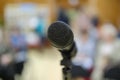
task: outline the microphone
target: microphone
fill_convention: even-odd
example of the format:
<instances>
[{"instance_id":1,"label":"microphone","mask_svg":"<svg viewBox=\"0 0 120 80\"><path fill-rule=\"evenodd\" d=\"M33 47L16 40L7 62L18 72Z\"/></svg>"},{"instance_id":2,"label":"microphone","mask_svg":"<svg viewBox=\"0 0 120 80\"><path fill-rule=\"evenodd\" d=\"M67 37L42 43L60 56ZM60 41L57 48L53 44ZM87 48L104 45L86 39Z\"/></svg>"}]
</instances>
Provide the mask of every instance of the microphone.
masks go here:
<instances>
[{"instance_id":1,"label":"microphone","mask_svg":"<svg viewBox=\"0 0 120 80\"><path fill-rule=\"evenodd\" d=\"M48 39L53 46L57 48L59 48L57 49L61 52L63 59L61 61L61 65L64 66L62 70L63 72L63 76L64 80L72 80L71 75L72 75L71 73L72 65L71 58L75 56L77 51L74 40L73 32L71 30L69 25L65 23L60 21L57 21L53 23L49 26L47 35Z\"/></svg>"},{"instance_id":2,"label":"microphone","mask_svg":"<svg viewBox=\"0 0 120 80\"><path fill-rule=\"evenodd\" d=\"M53 23L49 26L47 35L48 39L53 46L57 48L58 48L58 49L62 54L63 52L62 56L64 57L66 56L69 57L67 56L71 57L75 56L75 55L77 51L74 40L74 36L72 30L71 30L69 25L65 23L60 21L57 21Z\"/></svg>"}]
</instances>

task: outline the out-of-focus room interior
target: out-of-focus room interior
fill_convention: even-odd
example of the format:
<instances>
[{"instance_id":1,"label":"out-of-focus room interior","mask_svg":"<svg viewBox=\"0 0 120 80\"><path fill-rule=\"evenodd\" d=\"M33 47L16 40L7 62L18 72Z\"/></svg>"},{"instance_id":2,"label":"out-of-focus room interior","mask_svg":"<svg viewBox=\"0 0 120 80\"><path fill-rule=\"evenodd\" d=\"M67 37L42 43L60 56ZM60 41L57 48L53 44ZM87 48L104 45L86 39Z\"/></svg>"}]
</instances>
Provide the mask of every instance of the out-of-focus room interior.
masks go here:
<instances>
[{"instance_id":1,"label":"out-of-focus room interior","mask_svg":"<svg viewBox=\"0 0 120 80\"><path fill-rule=\"evenodd\" d=\"M47 38L47 31L50 24L56 21L61 21L67 24L69 24L74 34L74 40L76 44L77 49L77 53L72 59L72 66L73 66L71 74L72 74L72 80L120 80L120 0L0 0L0 79L3 80L63 80L62 67L60 64L62 57L60 53L56 48L52 47L50 43Z\"/></svg>"}]
</instances>

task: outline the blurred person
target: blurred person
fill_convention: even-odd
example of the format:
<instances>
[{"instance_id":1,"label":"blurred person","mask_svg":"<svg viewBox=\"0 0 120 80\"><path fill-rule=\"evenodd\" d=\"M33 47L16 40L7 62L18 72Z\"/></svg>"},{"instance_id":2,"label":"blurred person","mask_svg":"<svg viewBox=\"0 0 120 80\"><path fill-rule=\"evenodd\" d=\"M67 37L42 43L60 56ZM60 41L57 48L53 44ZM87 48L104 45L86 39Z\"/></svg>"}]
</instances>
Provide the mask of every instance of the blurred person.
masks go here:
<instances>
[{"instance_id":1,"label":"blurred person","mask_svg":"<svg viewBox=\"0 0 120 80\"><path fill-rule=\"evenodd\" d=\"M2 80L15 80L14 77L15 79L15 75L14 64L14 54L13 49L9 46L8 48L8 45L6 45L2 43L1 45L0 43L0 78L2 78Z\"/></svg>"},{"instance_id":2,"label":"blurred person","mask_svg":"<svg viewBox=\"0 0 120 80\"><path fill-rule=\"evenodd\" d=\"M70 20L68 16L66 11L64 10L66 9L60 8L59 8L57 20L60 21L67 23L65 24L70 24Z\"/></svg>"},{"instance_id":3,"label":"blurred person","mask_svg":"<svg viewBox=\"0 0 120 80\"><path fill-rule=\"evenodd\" d=\"M85 74L84 75L90 74L89 75L91 74L91 71L93 67L93 62L95 50L96 45L94 41L94 40L91 39L90 36L89 32L85 29L81 31L80 32L80 36L76 39L76 43L77 49L78 51L76 55L72 60L73 66L80 66L81 67L81 71L85 71L86 72L81 72L81 75ZM87 78L90 76L85 77L87 76L82 76L82 77ZM88 79L83 79L86 80L90 80Z\"/></svg>"},{"instance_id":4,"label":"blurred person","mask_svg":"<svg viewBox=\"0 0 120 80\"><path fill-rule=\"evenodd\" d=\"M91 20L91 21L93 25L93 26L98 28L99 26L100 21L99 20L98 16L93 16Z\"/></svg>"},{"instance_id":5,"label":"blurred person","mask_svg":"<svg viewBox=\"0 0 120 80\"><path fill-rule=\"evenodd\" d=\"M79 12L78 16L76 16L76 18L72 24L74 26L72 27L75 37L75 38L77 49L78 50L77 55L73 58L72 63L73 61L73 66L79 66L84 70L80 70L82 71L88 72L84 74L86 74L89 74L89 76L85 77L87 76L82 76L83 80L90 80L90 75L91 75L92 69L94 65L94 58L96 50L96 44L98 37L98 35L97 28L93 26L93 23L92 25L90 18L83 12L85 11L81 12L83 11ZM83 73L85 72L81 72ZM80 74L82 75L84 75L82 74Z\"/></svg>"},{"instance_id":6,"label":"blurred person","mask_svg":"<svg viewBox=\"0 0 120 80\"><path fill-rule=\"evenodd\" d=\"M117 35L120 40L120 26L118 26L118 35Z\"/></svg>"},{"instance_id":7,"label":"blurred person","mask_svg":"<svg viewBox=\"0 0 120 80\"><path fill-rule=\"evenodd\" d=\"M39 39L39 45L41 45L41 47L45 45L46 41L45 30L46 25L45 20L43 17L44 16L39 15L37 18L37 25L35 29L35 33L38 35Z\"/></svg>"},{"instance_id":8,"label":"blurred person","mask_svg":"<svg viewBox=\"0 0 120 80\"><path fill-rule=\"evenodd\" d=\"M117 21L118 31L118 35L117 35L119 39L120 37L120 18L119 16Z\"/></svg>"},{"instance_id":9,"label":"blurred person","mask_svg":"<svg viewBox=\"0 0 120 80\"><path fill-rule=\"evenodd\" d=\"M67 10L67 13L69 20L70 25L72 25L72 21L73 23L76 17L79 13L79 7L75 7L77 8L71 8Z\"/></svg>"},{"instance_id":10,"label":"blurred person","mask_svg":"<svg viewBox=\"0 0 120 80\"><path fill-rule=\"evenodd\" d=\"M104 80L104 77L108 78L108 80L111 79L120 80L120 77L119 79L115 79L118 77L115 78L114 76L116 76L120 75L120 73L119 74L120 70L120 67L119 70L117 67L116 70L118 71L117 74L114 70L116 69L114 69L112 73L111 68L113 68L117 66L118 67L120 66L119 63L120 65L120 53L119 55L120 49L120 40L117 39L117 31L114 25L110 24L111 23L107 23L102 26L100 32L101 30L100 40L98 44L97 55L96 54L95 64L95 68L91 77L92 77L92 80Z\"/></svg>"},{"instance_id":11,"label":"blurred person","mask_svg":"<svg viewBox=\"0 0 120 80\"><path fill-rule=\"evenodd\" d=\"M21 75L24 67L24 63L26 62L27 56L27 45L26 41L25 36L21 31L20 28L16 27L13 27L12 30L12 32L10 36L10 41L11 45L14 49L16 53L15 56L15 70L16 74L17 74Z\"/></svg>"},{"instance_id":12,"label":"blurred person","mask_svg":"<svg viewBox=\"0 0 120 80\"><path fill-rule=\"evenodd\" d=\"M72 80L84 80L83 76L86 77L90 76L89 75L87 71L81 67L79 66L73 66L71 71L72 75Z\"/></svg>"},{"instance_id":13,"label":"blurred person","mask_svg":"<svg viewBox=\"0 0 120 80\"><path fill-rule=\"evenodd\" d=\"M0 78L2 78L2 80L15 80L14 77L15 77L14 68L14 51L12 47L4 41L2 41L6 38L4 38L2 33L2 29L0 29Z\"/></svg>"},{"instance_id":14,"label":"blurred person","mask_svg":"<svg viewBox=\"0 0 120 80\"><path fill-rule=\"evenodd\" d=\"M118 30L118 38L120 38L120 30Z\"/></svg>"}]
</instances>

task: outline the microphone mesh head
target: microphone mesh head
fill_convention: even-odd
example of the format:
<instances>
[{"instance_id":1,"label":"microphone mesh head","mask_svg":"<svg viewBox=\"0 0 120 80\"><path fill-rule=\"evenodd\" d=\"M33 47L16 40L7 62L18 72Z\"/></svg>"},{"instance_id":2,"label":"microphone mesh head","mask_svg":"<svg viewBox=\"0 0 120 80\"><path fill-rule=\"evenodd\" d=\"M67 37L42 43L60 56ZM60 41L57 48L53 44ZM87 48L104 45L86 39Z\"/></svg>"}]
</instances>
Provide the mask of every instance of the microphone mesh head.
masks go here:
<instances>
[{"instance_id":1,"label":"microphone mesh head","mask_svg":"<svg viewBox=\"0 0 120 80\"><path fill-rule=\"evenodd\" d=\"M69 26L69 25L66 24L66 23L59 21L57 21L53 23L49 26L48 31L48 38L52 45L58 48L64 48L72 44L73 42L73 34Z\"/></svg>"}]
</instances>

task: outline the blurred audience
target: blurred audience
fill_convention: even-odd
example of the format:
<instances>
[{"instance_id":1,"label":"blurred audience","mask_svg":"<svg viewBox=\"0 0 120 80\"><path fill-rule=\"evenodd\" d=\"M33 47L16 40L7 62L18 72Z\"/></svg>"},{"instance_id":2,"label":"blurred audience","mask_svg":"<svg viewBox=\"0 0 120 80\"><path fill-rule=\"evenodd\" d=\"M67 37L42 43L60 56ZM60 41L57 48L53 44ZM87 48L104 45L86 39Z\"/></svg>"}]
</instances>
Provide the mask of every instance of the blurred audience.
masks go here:
<instances>
[{"instance_id":1,"label":"blurred audience","mask_svg":"<svg viewBox=\"0 0 120 80\"><path fill-rule=\"evenodd\" d=\"M98 50L97 48L97 54L95 60L95 68L93 72L92 79L93 80L104 80L104 78L119 80L120 78L118 79L116 79L117 77L115 79L114 75L116 75L116 76L120 74L115 72L114 71L109 73L109 70L114 67L118 66L120 61L120 57L119 59L120 55L119 53L120 51L120 40L117 39L117 31L115 27L115 26L110 23L107 23L102 26L100 32L101 30L100 39L97 46ZM120 70L117 68L116 68L116 69Z\"/></svg>"}]
</instances>

